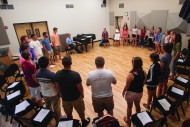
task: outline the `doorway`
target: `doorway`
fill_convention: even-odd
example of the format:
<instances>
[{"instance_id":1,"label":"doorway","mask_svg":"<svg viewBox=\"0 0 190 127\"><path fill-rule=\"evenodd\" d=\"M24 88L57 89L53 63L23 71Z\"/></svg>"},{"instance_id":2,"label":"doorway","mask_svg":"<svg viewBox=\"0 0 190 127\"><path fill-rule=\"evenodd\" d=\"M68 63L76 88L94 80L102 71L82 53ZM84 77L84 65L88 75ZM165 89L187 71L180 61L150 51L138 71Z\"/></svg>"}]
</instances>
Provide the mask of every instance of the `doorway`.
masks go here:
<instances>
[{"instance_id":1,"label":"doorway","mask_svg":"<svg viewBox=\"0 0 190 127\"><path fill-rule=\"evenodd\" d=\"M29 39L31 39L31 34L36 34L38 38L39 41L41 41L43 37L43 32L48 32L49 34L48 24L47 26L47 21L43 21L39 22L35 22L23 23L18 23L14 24L13 23L14 27L18 40L19 44L21 42L20 39L20 37L24 35L28 36Z\"/></svg>"},{"instance_id":2,"label":"doorway","mask_svg":"<svg viewBox=\"0 0 190 127\"><path fill-rule=\"evenodd\" d=\"M123 20L123 16L116 16L115 19L115 27L118 25L120 28L123 27L124 23Z\"/></svg>"}]
</instances>

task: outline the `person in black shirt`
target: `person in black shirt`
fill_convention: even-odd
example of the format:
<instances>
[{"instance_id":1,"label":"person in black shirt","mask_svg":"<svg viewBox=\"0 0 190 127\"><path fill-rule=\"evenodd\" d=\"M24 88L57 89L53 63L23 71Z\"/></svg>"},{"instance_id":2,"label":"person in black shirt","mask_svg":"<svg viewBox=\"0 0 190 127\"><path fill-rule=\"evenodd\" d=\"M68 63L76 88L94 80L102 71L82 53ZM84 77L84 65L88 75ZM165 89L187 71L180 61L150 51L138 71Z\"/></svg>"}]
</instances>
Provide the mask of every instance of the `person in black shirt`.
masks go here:
<instances>
[{"instance_id":1,"label":"person in black shirt","mask_svg":"<svg viewBox=\"0 0 190 127\"><path fill-rule=\"evenodd\" d=\"M79 73L71 70L72 60L70 55L65 55L62 60L62 64L64 67L64 69L57 72L55 76L56 88L57 89L59 94L62 98L63 107L68 119L73 119L72 112L74 107L75 109L78 113L82 121L82 127L86 127L89 123L90 122L90 118L85 119L85 107L83 98L84 98L83 88L82 84L82 80Z\"/></svg>"},{"instance_id":2,"label":"person in black shirt","mask_svg":"<svg viewBox=\"0 0 190 127\"><path fill-rule=\"evenodd\" d=\"M161 72L161 68L159 62L158 64L159 59L159 55L157 53L153 53L150 55L150 59L153 63L150 67L147 77L146 83L148 92L148 95L147 104L144 103L143 106L148 109L150 109L150 104L152 100L153 97L153 101L156 97L156 89L159 82L159 80Z\"/></svg>"},{"instance_id":3,"label":"person in black shirt","mask_svg":"<svg viewBox=\"0 0 190 127\"><path fill-rule=\"evenodd\" d=\"M142 67L143 63L142 59L140 57L136 57L132 59L132 63L133 69L132 69L127 77L126 85L125 86L122 94L125 99L127 102L127 116L124 116L124 121L129 124L130 117L132 113L132 111L133 103L134 103L136 108L136 112L139 113L141 110L140 106L140 102L142 97L143 91L143 87L145 83L146 79L146 74L143 69Z\"/></svg>"}]
</instances>

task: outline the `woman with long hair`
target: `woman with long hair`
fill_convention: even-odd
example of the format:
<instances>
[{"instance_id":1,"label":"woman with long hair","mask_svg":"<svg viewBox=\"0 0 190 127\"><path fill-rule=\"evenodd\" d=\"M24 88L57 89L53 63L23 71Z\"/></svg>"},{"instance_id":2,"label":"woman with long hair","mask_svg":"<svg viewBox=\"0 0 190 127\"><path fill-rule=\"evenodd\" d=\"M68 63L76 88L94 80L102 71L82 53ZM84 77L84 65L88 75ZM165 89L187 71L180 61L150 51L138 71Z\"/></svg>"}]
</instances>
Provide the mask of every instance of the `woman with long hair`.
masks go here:
<instances>
[{"instance_id":1,"label":"woman with long hair","mask_svg":"<svg viewBox=\"0 0 190 127\"><path fill-rule=\"evenodd\" d=\"M137 40L138 30L136 24L132 30L132 46L135 47L133 46L137 47Z\"/></svg>"},{"instance_id":2,"label":"woman with long hair","mask_svg":"<svg viewBox=\"0 0 190 127\"><path fill-rule=\"evenodd\" d=\"M126 26L124 25L122 33L123 45L123 46L127 46L128 42L128 28L126 24Z\"/></svg>"},{"instance_id":3,"label":"woman with long hair","mask_svg":"<svg viewBox=\"0 0 190 127\"><path fill-rule=\"evenodd\" d=\"M136 57L132 59L132 65L133 67L129 74L128 73L126 84L123 90L122 96L126 98L125 99L127 102L127 116L124 117L124 121L128 123L130 119L131 113L132 115L132 110L133 104L133 102L136 108L136 112L139 113L141 111L140 104L141 99L143 94L143 87L146 81L146 74L143 69L142 66L143 66L143 62L141 58L140 57Z\"/></svg>"},{"instance_id":4,"label":"woman with long hair","mask_svg":"<svg viewBox=\"0 0 190 127\"><path fill-rule=\"evenodd\" d=\"M120 29L118 25L116 27L114 39L115 43L114 41L114 46L117 47L120 45Z\"/></svg>"},{"instance_id":5,"label":"woman with long hair","mask_svg":"<svg viewBox=\"0 0 190 127\"><path fill-rule=\"evenodd\" d=\"M144 42L146 34L146 29L144 25L143 25L141 29L141 35L140 33L141 43L142 47L144 47Z\"/></svg>"}]
</instances>

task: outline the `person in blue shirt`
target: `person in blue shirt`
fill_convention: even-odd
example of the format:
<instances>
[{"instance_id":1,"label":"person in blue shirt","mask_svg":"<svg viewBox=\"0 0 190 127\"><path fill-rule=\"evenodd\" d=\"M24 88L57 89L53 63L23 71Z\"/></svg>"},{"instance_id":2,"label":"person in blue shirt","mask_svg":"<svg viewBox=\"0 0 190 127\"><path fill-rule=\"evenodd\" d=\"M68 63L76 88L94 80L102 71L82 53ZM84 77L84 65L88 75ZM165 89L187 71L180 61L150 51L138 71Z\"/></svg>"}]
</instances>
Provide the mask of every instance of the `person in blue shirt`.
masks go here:
<instances>
[{"instance_id":1,"label":"person in blue shirt","mask_svg":"<svg viewBox=\"0 0 190 127\"><path fill-rule=\"evenodd\" d=\"M73 37L72 39L71 34L69 34L69 36L66 40L66 42L68 46L67 48L69 49L73 49L78 53L82 53L82 51L77 48L79 47L77 47L75 42L74 44ZM79 43L79 42L78 41L78 43Z\"/></svg>"},{"instance_id":2,"label":"person in blue shirt","mask_svg":"<svg viewBox=\"0 0 190 127\"><path fill-rule=\"evenodd\" d=\"M43 37L42 42L44 54L47 58L49 58L50 61L52 65L54 64L53 57L53 51L50 43L49 36L47 32L43 32L43 35L44 39Z\"/></svg>"},{"instance_id":3,"label":"person in blue shirt","mask_svg":"<svg viewBox=\"0 0 190 127\"><path fill-rule=\"evenodd\" d=\"M162 39L162 28L160 27L158 27L158 30L155 36L155 43L154 41L156 49L156 53L160 54L160 46Z\"/></svg>"},{"instance_id":4,"label":"person in blue shirt","mask_svg":"<svg viewBox=\"0 0 190 127\"><path fill-rule=\"evenodd\" d=\"M24 36L21 36L20 40L21 42L20 47L22 47L24 47L21 45L29 45L29 41L30 42L27 36L26 35L22 35ZM31 60L34 61L35 57L35 55L32 49L33 48L30 48L30 52L32 56ZM20 48L19 49L20 54L24 51Z\"/></svg>"}]
</instances>

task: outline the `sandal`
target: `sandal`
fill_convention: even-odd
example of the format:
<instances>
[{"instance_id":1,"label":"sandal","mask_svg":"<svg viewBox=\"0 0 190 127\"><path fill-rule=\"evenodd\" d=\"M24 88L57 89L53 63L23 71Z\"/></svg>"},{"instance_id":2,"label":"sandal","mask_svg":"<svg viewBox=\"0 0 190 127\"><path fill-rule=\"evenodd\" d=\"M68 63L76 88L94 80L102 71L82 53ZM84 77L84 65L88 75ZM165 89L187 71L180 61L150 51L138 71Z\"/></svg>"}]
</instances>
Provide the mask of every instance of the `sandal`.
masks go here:
<instances>
[{"instance_id":1,"label":"sandal","mask_svg":"<svg viewBox=\"0 0 190 127\"><path fill-rule=\"evenodd\" d=\"M143 106L148 109L150 109L150 105L149 107L148 105L144 103Z\"/></svg>"},{"instance_id":2,"label":"sandal","mask_svg":"<svg viewBox=\"0 0 190 127\"><path fill-rule=\"evenodd\" d=\"M130 120L128 120L127 116L124 116L123 120L129 125L130 125Z\"/></svg>"}]
</instances>

